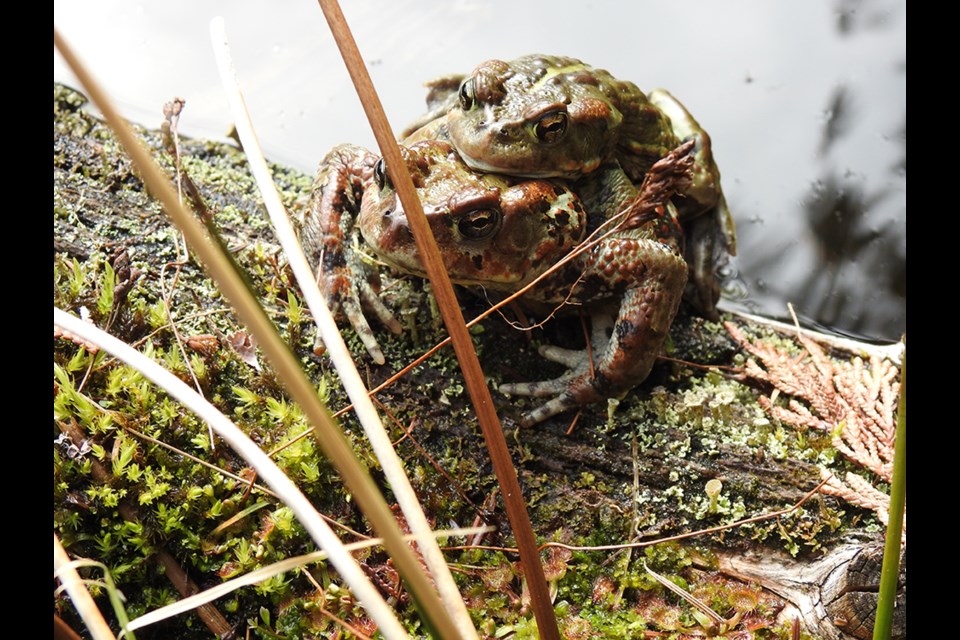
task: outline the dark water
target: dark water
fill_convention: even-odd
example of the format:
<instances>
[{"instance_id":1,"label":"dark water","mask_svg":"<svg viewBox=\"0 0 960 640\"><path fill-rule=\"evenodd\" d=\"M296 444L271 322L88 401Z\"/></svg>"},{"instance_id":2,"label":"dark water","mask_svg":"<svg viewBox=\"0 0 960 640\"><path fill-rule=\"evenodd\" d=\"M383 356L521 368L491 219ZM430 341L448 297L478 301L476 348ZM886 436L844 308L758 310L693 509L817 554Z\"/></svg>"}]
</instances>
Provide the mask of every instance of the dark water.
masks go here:
<instances>
[{"instance_id":1,"label":"dark water","mask_svg":"<svg viewBox=\"0 0 960 640\"><path fill-rule=\"evenodd\" d=\"M905 90L905 57L902 48L878 65L875 78L854 76L837 81L824 100L819 125L809 132L816 138L816 153L808 159L816 174L791 209L802 225L792 225L796 238L776 231L780 221L772 217L753 218L738 227L745 246L739 259L739 275L746 291L737 288L736 295L746 294L745 304L767 313L775 313L776 300L791 300L803 318L837 330L870 337L896 339L906 328L906 119ZM857 39L880 38L897 33L896 23L906 17L882 10L880 2L838 2L832 19L835 41L854 43ZM877 106L875 87L864 83L882 84L885 78L893 81L887 104ZM879 155L872 159L863 157L857 143L872 136Z\"/></svg>"},{"instance_id":2,"label":"dark water","mask_svg":"<svg viewBox=\"0 0 960 640\"><path fill-rule=\"evenodd\" d=\"M906 13L904 0L838 0L815 3L772 3L765 0L719 3L704 0L681 3L556 2L549 4L459 0L437 4L352 0L343 7L396 131L422 112L425 80L448 73L466 72L482 60L542 52L575 56L649 89L662 86L681 99L712 136L727 198L738 224L739 257L729 266L728 301L763 314L784 317L790 301L800 317L843 331L895 341L905 331L906 193ZM318 7L312 2L240 3L229 1L159 3L101 0L78 3L55 0L55 22L131 119L150 126L159 125L161 105L177 94L188 101L180 126L187 135L221 137L231 121L207 35L210 16L224 15L246 100L268 157L311 172L328 149L344 141L373 147L373 139ZM54 78L71 82L55 55Z\"/></svg>"}]
</instances>

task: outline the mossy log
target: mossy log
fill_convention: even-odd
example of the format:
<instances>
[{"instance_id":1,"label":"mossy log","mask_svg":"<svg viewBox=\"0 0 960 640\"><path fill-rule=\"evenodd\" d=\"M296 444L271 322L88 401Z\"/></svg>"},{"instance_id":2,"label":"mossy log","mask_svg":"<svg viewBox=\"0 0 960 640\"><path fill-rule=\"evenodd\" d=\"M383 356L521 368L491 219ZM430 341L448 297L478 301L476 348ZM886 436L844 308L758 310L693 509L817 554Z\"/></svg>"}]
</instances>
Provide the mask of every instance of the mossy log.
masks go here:
<instances>
[{"instance_id":1,"label":"mossy log","mask_svg":"<svg viewBox=\"0 0 960 640\"><path fill-rule=\"evenodd\" d=\"M645 541L728 524L791 507L819 484L822 469L857 469L837 454L829 433L783 423L766 412L756 399L771 395L771 386L744 380L742 348L722 326L681 312L669 336L669 353L646 382L619 401L560 416L536 427L520 428L515 422L528 402L495 394L538 536L581 546ZM194 260L183 260L178 233L150 196L104 123L82 109L85 99L73 90L54 85L54 235L55 303L104 327L122 339L161 350L173 344L174 334L164 328L165 295L183 341L192 346L185 357L167 356L185 379L191 379L185 361L202 366L197 382L209 398L242 420L267 449L284 440L286 432L269 432L238 398L237 387L283 400L272 374L259 368L255 355L230 346L244 331ZM758 582L795 606L810 637L864 637L870 612L840 612L835 578L819 609L809 605L810 592L824 586L831 571L863 553L883 532L873 512L818 493L792 512L688 539L683 544L696 566ZM436 524L485 522L498 528L483 544L511 544L509 525L495 497L497 487L452 354L442 351L380 394L385 413L396 419L398 446ZM213 222L316 383L326 389L333 410L348 403L326 359L313 353L313 331L305 316L296 314L298 294L268 227L263 208L241 152L231 144L181 139L181 167L197 185ZM474 337L490 383L538 379L562 371L541 362L535 348L541 341L577 347L583 333L578 319L556 321L537 332L519 332L499 319L490 319ZM422 282L402 279L388 284L387 297L407 323L405 335L382 337L387 365L374 366L350 332L347 339L372 388L443 337ZM70 553L93 553L82 541L101 534L71 530L78 490L64 474L54 499L58 528ZM305 206L312 177L273 165L286 206L295 213ZM364 526L335 481L324 480L324 512L360 529ZM189 557L190 545L158 533L199 583L215 583L226 570L197 576L210 562ZM176 168L157 131L137 130L172 177ZM754 337L777 341L801 353L785 334L727 315ZM217 464L240 472L243 465L227 451L200 448ZM597 564L630 563L627 552L586 553ZM171 418L179 430L169 438L188 450L199 436ZM484 309L486 300L466 291L461 297L468 316ZM78 347L60 338L55 356L64 367ZM144 527L159 527L158 517L141 498ZM104 447L114 446L108 432L86 436ZM715 478L723 483L719 495L709 496L704 486ZM356 423L347 415L343 426L356 434ZM183 459L169 456L171 468ZM852 356L831 350L833 358Z\"/></svg>"}]
</instances>

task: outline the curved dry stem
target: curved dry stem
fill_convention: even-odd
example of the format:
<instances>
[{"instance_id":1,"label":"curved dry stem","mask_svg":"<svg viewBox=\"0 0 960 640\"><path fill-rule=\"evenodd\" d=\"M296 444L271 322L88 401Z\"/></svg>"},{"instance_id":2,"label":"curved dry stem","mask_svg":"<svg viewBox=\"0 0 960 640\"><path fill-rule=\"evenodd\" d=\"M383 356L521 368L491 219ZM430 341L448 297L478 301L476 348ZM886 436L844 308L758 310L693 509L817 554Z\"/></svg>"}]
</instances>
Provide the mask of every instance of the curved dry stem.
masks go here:
<instances>
[{"instance_id":1,"label":"curved dry stem","mask_svg":"<svg viewBox=\"0 0 960 640\"><path fill-rule=\"evenodd\" d=\"M55 574L69 595L92 637L96 640L114 640L114 635L83 583L83 581L72 566L71 561L55 532L54 535L54 568Z\"/></svg>"},{"instance_id":2,"label":"curved dry stem","mask_svg":"<svg viewBox=\"0 0 960 640\"><path fill-rule=\"evenodd\" d=\"M181 229L224 295L256 339L291 396L301 407L317 431L318 443L342 476L347 486L377 533L384 537L386 547L427 622L452 637L455 631L433 586L414 553L403 541L401 532L392 512L364 466L356 457L348 441L317 396L314 386L255 298L224 247L206 231L203 225L181 206L168 180L120 116L99 85L82 65L55 29L54 36L55 44L93 102L101 111L138 169L149 189ZM360 570L356 563L343 561L343 565L361 587L357 594L363 605L376 608L368 610L384 634L390 637L407 637L401 625L379 595L369 580L359 581ZM313 524L306 528L316 539L327 538L331 544L337 540L326 526L316 528L316 522L322 522L305 501L308 510L303 515L314 514ZM289 487L293 484L280 474Z\"/></svg>"},{"instance_id":3,"label":"curved dry stem","mask_svg":"<svg viewBox=\"0 0 960 640\"><path fill-rule=\"evenodd\" d=\"M116 338L88 323L82 321L59 309L54 308L54 323L96 344L158 385L204 420L222 438L247 461L293 512L319 546L331 553L331 561L377 623L386 637L399 638L407 637L391 609L341 542L302 493L262 450L231 421L181 380L155 362ZM380 619L387 620L386 626L381 625Z\"/></svg>"},{"instance_id":4,"label":"curved dry stem","mask_svg":"<svg viewBox=\"0 0 960 640\"><path fill-rule=\"evenodd\" d=\"M360 422L411 530L426 540L420 549L435 581L446 610L452 618L460 620L461 633L469 633L473 626L463 600L434 538L430 536L431 529L401 461L376 411L361 377L316 283L312 267L308 263L266 164L236 79L222 18L211 22L211 33L222 81L230 101L239 137L273 225L301 291L313 315L329 355L349 397Z\"/></svg>"},{"instance_id":5,"label":"curved dry stem","mask_svg":"<svg viewBox=\"0 0 960 640\"><path fill-rule=\"evenodd\" d=\"M285 559L210 588L187 598L162 607L131 621L128 628L132 630L136 630L197 608L227 595L240 588L256 584L278 575L328 558L329 554L322 550ZM472 527L453 530L439 530L431 532L431 536L435 541L437 537L464 536L493 530L493 527ZM345 545L344 550L351 552L382 545L383 541L379 538L373 538ZM404 536L407 541L422 545L422 538L415 535Z\"/></svg>"}]
</instances>

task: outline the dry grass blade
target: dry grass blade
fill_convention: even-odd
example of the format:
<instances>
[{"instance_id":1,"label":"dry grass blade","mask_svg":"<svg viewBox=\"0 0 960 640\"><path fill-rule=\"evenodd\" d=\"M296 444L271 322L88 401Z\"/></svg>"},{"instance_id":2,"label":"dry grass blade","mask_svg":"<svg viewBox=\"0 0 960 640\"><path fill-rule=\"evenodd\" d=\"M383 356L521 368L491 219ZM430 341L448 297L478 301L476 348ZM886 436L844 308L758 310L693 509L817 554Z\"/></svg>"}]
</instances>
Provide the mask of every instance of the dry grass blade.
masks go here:
<instances>
[{"instance_id":1,"label":"dry grass blade","mask_svg":"<svg viewBox=\"0 0 960 640\"><path fill-rule=\"evenodd\" d=\"M660 584L670 591L689 603L709 619L717 629L732 622L724 619L714 611L705 603L677 585L665 577L650 569L644 559L643 564L644 569Z\"/></svg>"},{"instance_id":2,"label":"dry grass blade","mask_svg":"<svg viewBox=\"0 0 960 640\"><path fill-rule=\"evenodd\" d=\"M204 604L212 602L241 588L259 583L278 575L328 558L329 554L323 550L285 559L215 586L189 597L158 609L132 620L128 626L130 630L140 629L178 615L191 611ZM432 537L465 536L490 531L492 527L472 527L455 530L438 530L431 533ZM344 550L352 552L381 545L383 541L377 537L345 545ZM414 535L407 535L405 540L422 544L422 539Z\"/></svg>"},{"instance_id":3,"label":"dry grass blade","mask_svg":"<svg viewBox=\"0 0 960 640\"><path fill-rule=\"evenodd\" d=\"M336 369L399 505L413 533L425 540L420 548L448 613L459 622L460 630L465 638L475 634L468 612L439 547L431 533L430 525L390 438L380 419L326 303L317 286L312 267L307 261L278 192L272 180L236 79L223 20L218 18L211 22L211 36L223 85L228 95L237 129L245 153L280 242L325 343L328 354Z\"/></svg>"},{"instance_id":4,"label":"dry grass blade","mask_svg":"<svg viewBox=\"0 0 960 640\"><path fill-rule=\"evenodd\" d=\"M432 584L409 546L403 541L400 529L389 507L362 463L356 458L348 441L320 401L312 384L241 276L237 273L229 256L206 232L202 224L183 208L169 182L122 119L99 86L55 30L55 44L93 101L102 112L141 174L150 191L181 229L224 295L254 336L289 393L300 406L317 431L319 444L338 471L376 532L384 538L386 547L427 621L439 621L437 627L446 637L454 637L455 631ZM380 626L381 632L390 637L407 637L393 613L385 604L375 588L352 561L342 560L343 565L360 587L356 594L364 605L375 607L370 612ZM338 544L337 540L305 499L296 507L291 506L298 517L311 517L307 530L317 539L326 539L329 544ZM275 482L284 482L296 490L281 472Z\"/></svg>"},{"instance_id":5,"label":"dry grass blade","mask_svg":"<svg viewBox=\"0 0 960 640\"><path fill-rule=\"evenodd\" d=\"M90 633L95 640L114 640L114 635L109 626L106 622L76 571L69 563L71 562L56 533L54 533L54 569L57 576L68 593Z\"/></svg>"},{"instance_id":6,"label":"dry grass blade","mask_svg":"<svg viewBox=\"0 0 960 640\"><path fill-rule=\"evenodd\" d=\"M481 427L496 475L502 487L507 514L514 532L531 595L539 632L544 640L559 640L559 632L547 584L536 548L536 542L517 477L494 405L456 297L392 131L376 94L362 58L338 4L335 0L320 0L320 5L356 88L376 138L394 186L406 212L415 240L462 370L467 388Z\"/></svg>"},{"instance_id":7,"label":"dry grass blade","mask_svg":"<svg viewBox=\"0 0 960 640\"><path fill-rule=\"evenodd\" d=\"M319 546L331 553L331 561L380 627L385 637L400 638L407 637L391 609L344 546L300 491L262 450L228 419L187 385L159 365L119 340L97 328L55 308L54 323L95 343L101 348L137 370L193 411L213 428L215 432L248 461L261 477L282 497ZM385 627L380 623L380 619L387 620Z\"/></svg>"}]
</instances>

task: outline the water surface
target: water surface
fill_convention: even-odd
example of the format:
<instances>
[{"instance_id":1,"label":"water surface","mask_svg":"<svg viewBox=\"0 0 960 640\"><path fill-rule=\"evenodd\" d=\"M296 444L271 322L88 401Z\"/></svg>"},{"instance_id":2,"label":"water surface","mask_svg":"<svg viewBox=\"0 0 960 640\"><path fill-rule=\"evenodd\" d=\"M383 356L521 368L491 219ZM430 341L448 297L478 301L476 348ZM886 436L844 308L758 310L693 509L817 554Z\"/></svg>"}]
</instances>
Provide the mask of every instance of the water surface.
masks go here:
<instances>
[{"instance_id":1,"label":"water surface","mask_svg":"<svg viewBox=\"0 0 960 640\"><path fill-rule=\"evenodd\" d=\"M423 81L448 73L467 72L481 60L541 52L574 56L645 88L666 87L684 103L711 135L727 198L738 224L740 256L732 265L728 296L766 315L783 316L790 301L800 316L834 328L894 340L905 331L905 157L906 13L904 0L840 0L812 3L774 3L764 0L719 3L703 0L680 3L555 1L550 3L458 0L437 4L405 1L346 0L342 4L394 129L399 130L423 110ZM127 0L54 1L55 25L96 73L130 119L152 127L160 124L162 104L177 95L188 101L180 129L191 136L221 137L232 120L218 78L208 34L210 17L224 15L237 70L261 141L269 158L312 172L326 151L342 141L374 147L374 140L317 4L303 1L131 2ZM54 78L77 86L55 54Z\"/></svg>"}]
</instances>

